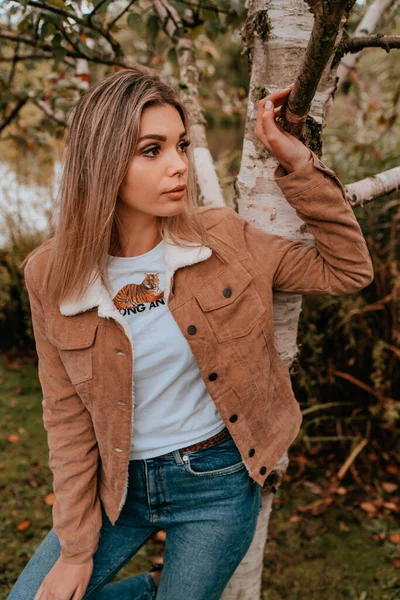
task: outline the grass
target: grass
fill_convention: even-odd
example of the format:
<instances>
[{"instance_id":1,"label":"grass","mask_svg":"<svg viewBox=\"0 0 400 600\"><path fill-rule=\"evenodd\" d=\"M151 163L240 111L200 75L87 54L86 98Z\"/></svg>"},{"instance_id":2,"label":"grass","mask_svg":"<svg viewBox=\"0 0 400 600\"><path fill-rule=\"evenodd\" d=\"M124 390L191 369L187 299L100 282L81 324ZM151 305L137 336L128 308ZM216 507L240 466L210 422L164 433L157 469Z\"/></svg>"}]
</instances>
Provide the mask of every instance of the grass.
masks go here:
<instances>
[{"instance_id":1,"label":"grass","mask_svg":"<svg viewBox=\"0 0 400 600\"><path fill-rule=\"evenodd\" d=\"M316 497L301 480L285 482L278 490L274 501L264 559L262 600L337 600L341 599L364 600L400 600L400 577L391 560L400 556L400 548L385 538L376 542L371 535L394 531L393 518L373 518L343 501L332 503L324 513L316 515L297 509L314 501ZM41 415L41 392L35 365L24 364L14 370L7 369L4 360L0 358L0 421L2 429L0 439L0 574L0 600L6 599L12 585L40 542L51 528L51 474L47 464L47 443ZM116 579L148 570L152 557L162 553L162 543L148 542L128 565L121 570ZM289 465L288 476L294 467Z\"/></svg>"}]
</instances>

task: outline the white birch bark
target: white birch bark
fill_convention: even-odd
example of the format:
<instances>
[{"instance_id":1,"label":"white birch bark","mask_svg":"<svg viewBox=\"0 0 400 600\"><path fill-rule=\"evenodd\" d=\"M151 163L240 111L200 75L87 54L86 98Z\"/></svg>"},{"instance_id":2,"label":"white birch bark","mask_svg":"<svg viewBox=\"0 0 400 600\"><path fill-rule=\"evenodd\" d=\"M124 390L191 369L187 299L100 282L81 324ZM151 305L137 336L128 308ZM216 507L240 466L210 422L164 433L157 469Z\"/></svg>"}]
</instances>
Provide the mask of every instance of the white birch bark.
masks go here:
<instances>
[{"instance_id":1,"label":"white birch bark","mask_svg":"<svg viewBox=\"0 0 400 600\"><path fill-rule=\"evenodd\" d=\"M399 166L363 179L359 181L344 186L347 199L353 207L359 206L363 206L373 200L400 189L400 166Z\"/></svg>"},{"instance_id":2,"label":"white birch bark","mask_svg":"<svg viewBox=\"0 0 400 600\"><path fill-rule=\"evenodd\" d=\"M237 193L238 212L244 219L267 232L281 235L291 240L300 240L314 245L314 238L306 231L303 223L273 180L273 172L277 162L253 134L255 125L258 99L285 87L294 81L302 57L305 51L313 26L313 17L306 3L299 0L248 0L248 19L243 29L246 45L251 50L252 68L241 168L235 185ZM263 507L258 519L257 530L250 549L234 573L223 594L222 600L256 600L260 595L264 552L273 497L270 484L266 483L263 490ZM302 296L292 294L274 293L274 322L276 345L281 357L289 369L298 353L296 341ZM318 124L324 125L324 114L335 84L335 74L329 71L324 74L309 113ZM288 456L286 452L275 468L279 485L289 463Z\"/></svg>"},{"instance_id":3,"label":"white birch bark","mask_svg":"<svg viewBox=\"0 0 400 600\"><path fill-rule=\"evenodd\" d=\"M393 0L375 0L366 10L364 17L362 18L353 35L353 37L357 37L374 33L377 26L382 17L385 10L393 4ZM337 87L337 91L341 90L346 80L350 70L354 68L361 56L361 52L356 53L346 54L341 61L336 74L338 78Z\"/></svg>"}]
</instances>

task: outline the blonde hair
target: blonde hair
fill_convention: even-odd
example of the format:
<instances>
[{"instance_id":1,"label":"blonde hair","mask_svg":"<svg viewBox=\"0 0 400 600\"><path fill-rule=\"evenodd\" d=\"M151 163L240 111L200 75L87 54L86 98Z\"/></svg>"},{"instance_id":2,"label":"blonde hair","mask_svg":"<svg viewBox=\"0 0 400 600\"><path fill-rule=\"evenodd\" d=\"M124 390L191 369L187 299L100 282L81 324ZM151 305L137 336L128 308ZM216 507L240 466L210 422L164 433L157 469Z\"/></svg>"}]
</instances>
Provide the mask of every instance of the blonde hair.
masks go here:
<instances>
[{"instance_id":1,"label":"blonde hair","mask_svg":"<svg viewBox=\"0 0 400 600\"><path fill-rule=\"evenodd\" d=\"M55 303L59 303L71 296L79 296L91 282L92 270L108 285L107 270L108 254L117 255L120 249L120 238L121 224L117 220L116 207L118 192L138 143L141 114L147 106L168 104L174 106L178 111L189 136L190 132L189 115L178 94L172 86L162 81L157 74L144 73L135 68L121 70L91 87L78 101L69 114L69 138L65 154L59 194L58 223L53 237L40 246L47 245L51 240L50 253L45 276L45 289ZM224 251L219 241L205 229L196 210L198 206L196 178L192 150L188 147L188 169L187 192L184 210L178 215L158 218L160 234L165 228L174 243L193 242L211 247L224 263ZM25 263L38 248L26 256Z\"/></svg>"}]
</instances>

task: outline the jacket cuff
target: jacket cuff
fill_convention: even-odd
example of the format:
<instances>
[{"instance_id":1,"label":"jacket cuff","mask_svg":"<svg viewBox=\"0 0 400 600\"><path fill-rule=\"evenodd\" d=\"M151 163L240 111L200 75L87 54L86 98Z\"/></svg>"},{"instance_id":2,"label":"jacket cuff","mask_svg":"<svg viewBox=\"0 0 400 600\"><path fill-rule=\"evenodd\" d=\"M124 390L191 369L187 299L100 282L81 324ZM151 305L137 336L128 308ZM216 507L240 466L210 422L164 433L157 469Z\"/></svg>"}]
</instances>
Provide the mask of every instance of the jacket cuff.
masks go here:
<instances>
[{"instance_id":1,"label":"jacket cuff","mask_svg":"<svg viewBox=\"0 0 400 600\"><path fill-rule=\"evenodd\" d=\"M273 174L275 183L279 186L286 198L292 197L305 193L321 184L324 180L324 174L334 178L343 190L343 187L333 170L326 166L317 156L314 152L309 149L310 153L310 157L307 163L289 174L285 174L286 172L281 163L276 167Z\"/></svg>"}]
</instances>

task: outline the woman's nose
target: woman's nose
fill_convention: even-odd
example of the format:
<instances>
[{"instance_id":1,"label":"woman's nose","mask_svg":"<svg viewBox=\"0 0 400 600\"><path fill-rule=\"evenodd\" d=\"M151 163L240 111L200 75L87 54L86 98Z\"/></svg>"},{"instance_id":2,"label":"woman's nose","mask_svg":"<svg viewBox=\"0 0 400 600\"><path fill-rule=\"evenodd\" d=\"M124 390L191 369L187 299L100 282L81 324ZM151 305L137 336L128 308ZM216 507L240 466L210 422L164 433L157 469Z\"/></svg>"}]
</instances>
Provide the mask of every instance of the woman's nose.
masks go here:
<instances>
[{"instance_id":1,"label":"woman's nose","mask_svg":"<svg viewBox=\"0 0 400 600\"><path fill-rule=\"evenodd\" d=\"M188 167L186 162L181 159L177 159L179 160L173 162L172 166L170 166L170 170L171 174L173 174L178 171L181 172L185 173L186 172Z\"/></svg>"}]
</instances>

